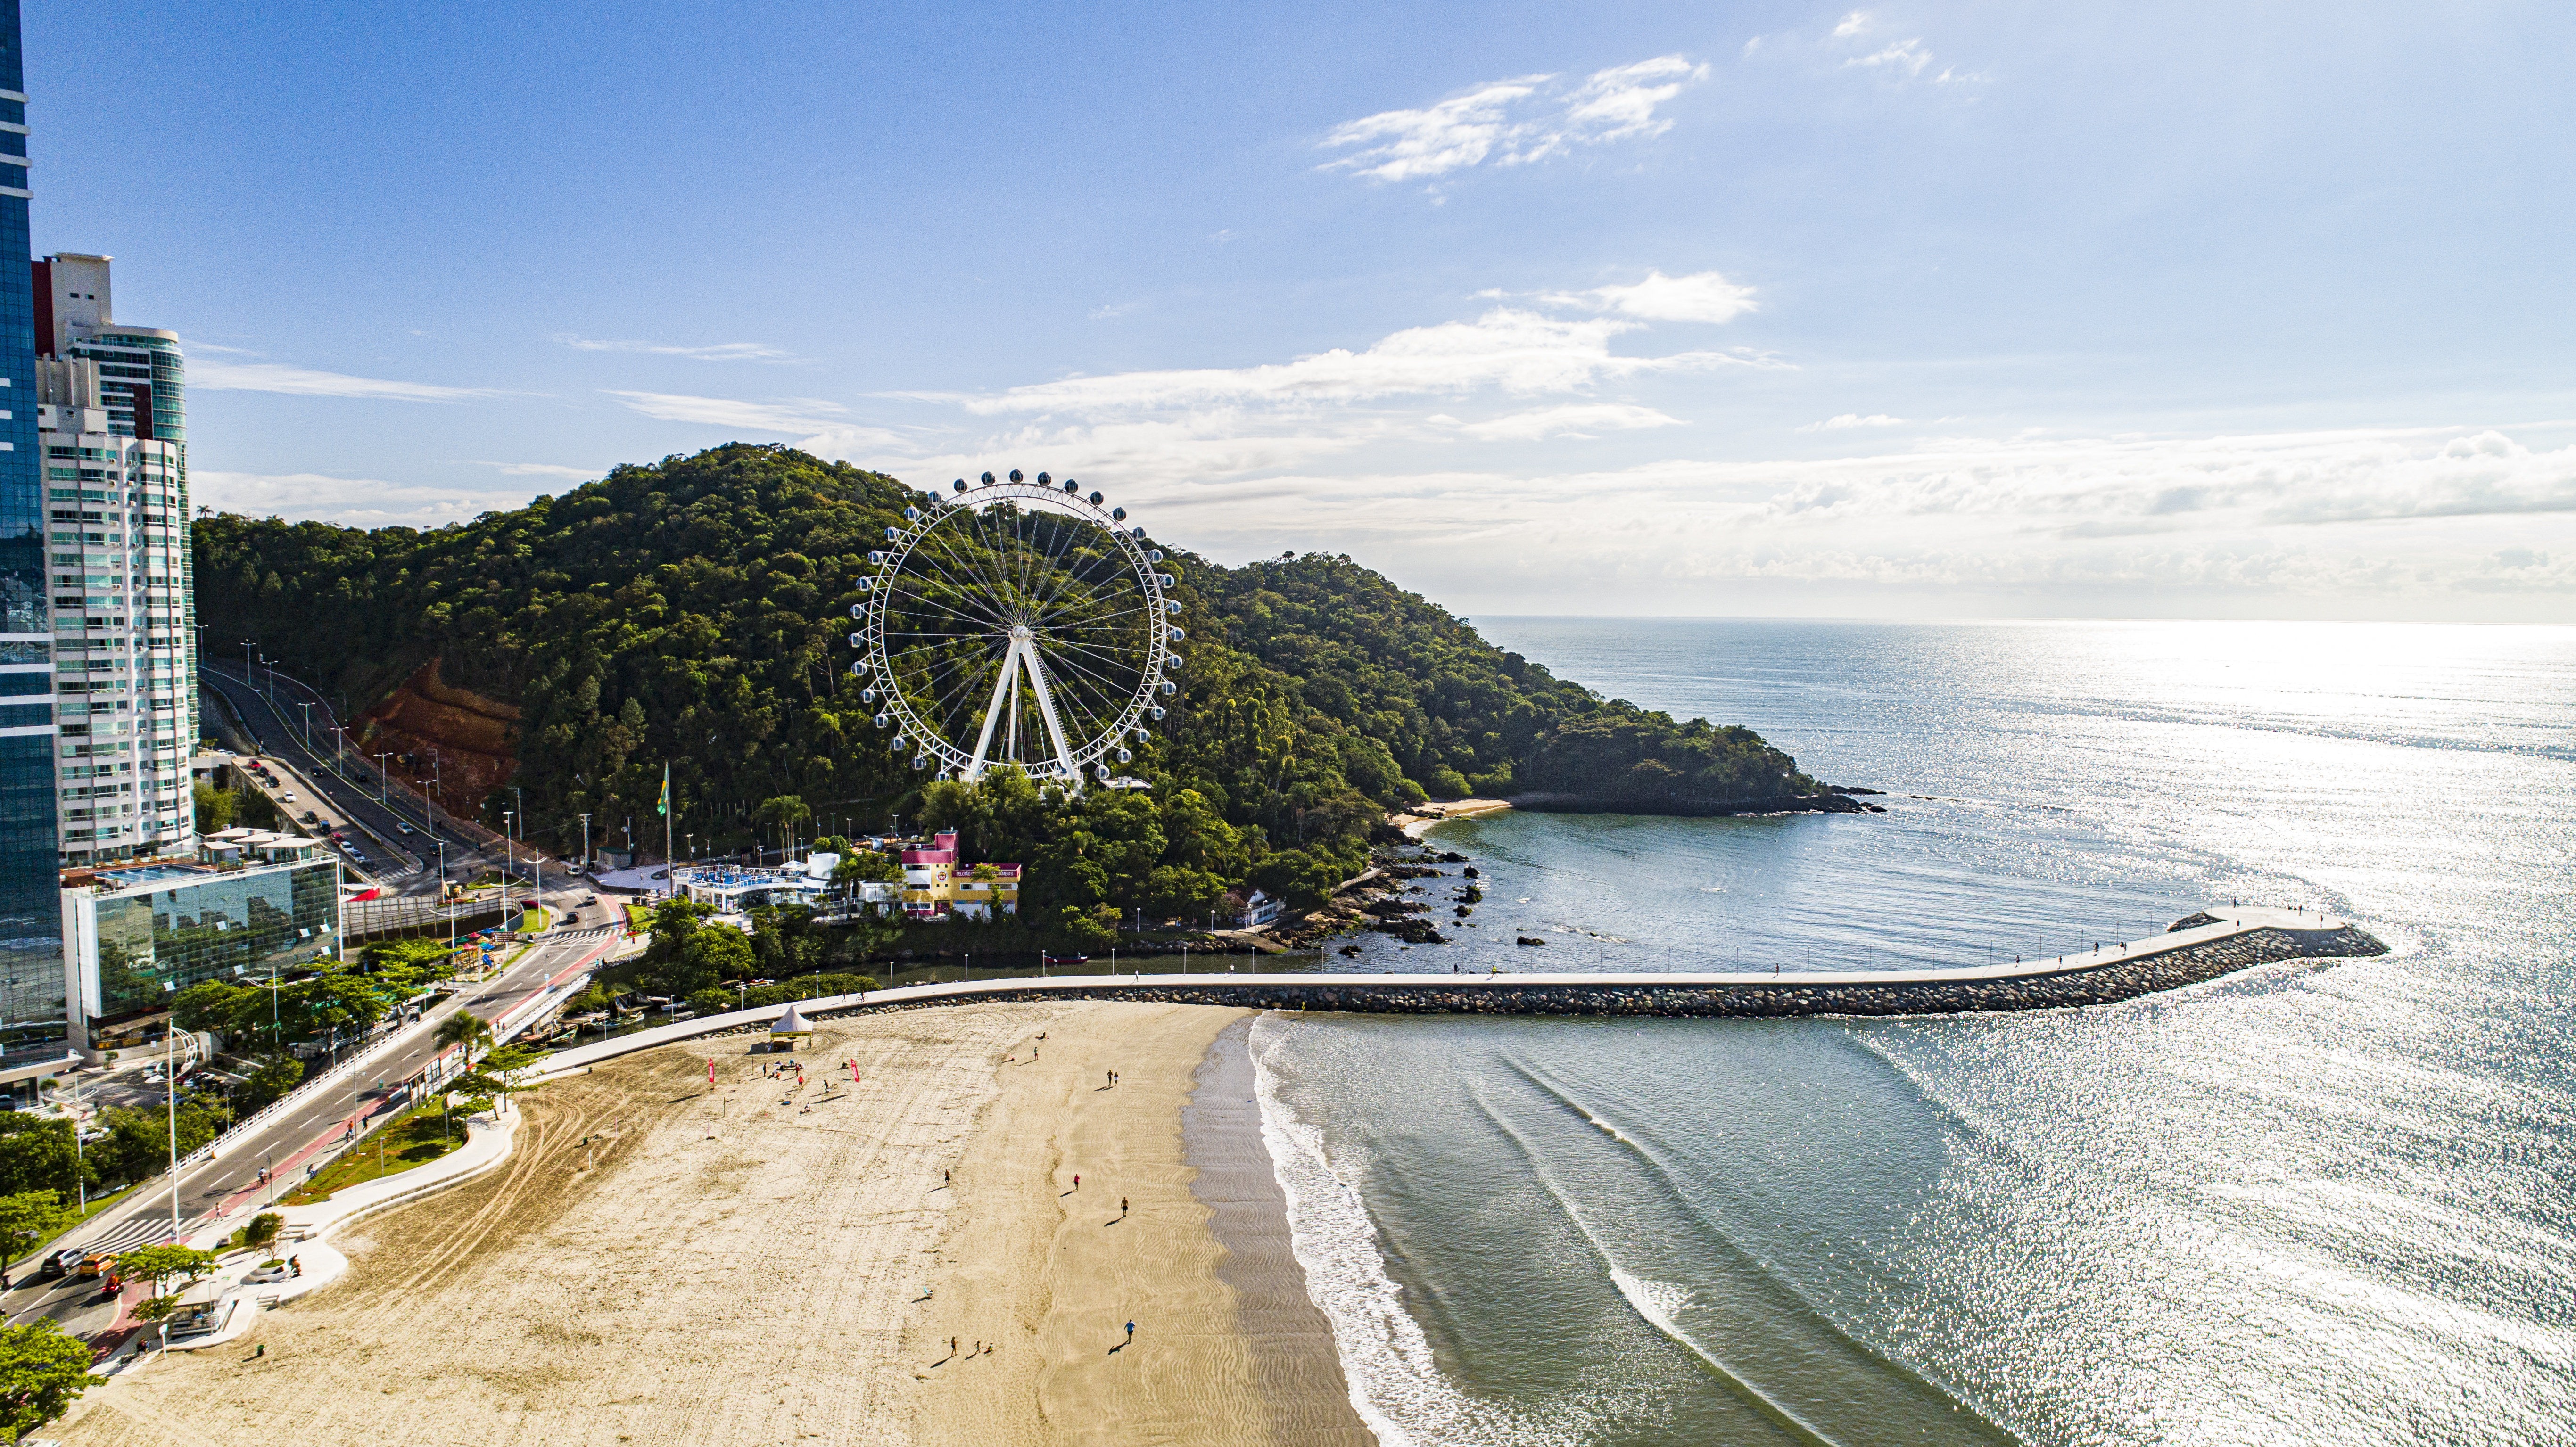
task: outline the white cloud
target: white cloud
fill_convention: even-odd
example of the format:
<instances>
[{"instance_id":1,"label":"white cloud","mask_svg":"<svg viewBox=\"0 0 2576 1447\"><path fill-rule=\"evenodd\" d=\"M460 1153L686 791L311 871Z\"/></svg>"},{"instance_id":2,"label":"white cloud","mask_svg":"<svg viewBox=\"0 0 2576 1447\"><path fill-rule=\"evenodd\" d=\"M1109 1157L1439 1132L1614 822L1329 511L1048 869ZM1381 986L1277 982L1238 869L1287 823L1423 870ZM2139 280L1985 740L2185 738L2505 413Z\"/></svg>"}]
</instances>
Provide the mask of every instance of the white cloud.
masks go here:
<instances>
[{"instance_id":1,"label":"white cloud","mask_svg":"<svg viewBox=\"0 0 2576 1447\"><path fill-rule=\"evenodd\" d=\"M1885 414L1841 414L1820 422L1802 425L1796 430L1803 432L1842 430L1857 428L1876 428L1902 425L1905 419Z\"/></svg>"},{"instance_id":2,"label":"white cloud","mask_svg":"<svg viewBox=\"0 0 2576 1447\"><path fill-rule=\"evenodd\" d=\"M1460 424L1458 430L1467 437L1489 441L1534 441L1552 437L1589 438L1606 431L1632 430L1684 425L1681 420L1647 407L1626 404L1604 403L1567 405L1524 412L1478 422Z\"/></svg>"},{"instance_id":3,"label":"white cloud","mask_svg":"<svg viewBox=\"0 0 2576 1447\"><path fill-rule=\"evenodd\" d=\"M1381 441L1414 442L1415 429L1379 415L1373 433L1250 439L1242 419L1013 434L1006 444L895 475L939 481L990 466L1054 467L1110 489L1158 535L1230 559L1312 550L1347 550L1462 609L1630 613L1810 611L1813 599L1847 614L1936 606L1952 613L2113 610L2128 615L2297 613L2532 617L2535 608L2576 620L2576 448L2536 449L2504 429L2458 428L2242 436L1956 439L1907 451L1831 459L1705 461L1674 457L1610 470L1532 473L1450 467L1407 472L1368 466Z\"/></svg>"},{"instance_id":4,"label":"white cloud","mask_svg":"<svg viewBox=\"0 0 2576 1447\"><path fill-rule=\"evenodd\" d=\"M1868 18L1864 12L1855 11L1847 14L1832 32L1836 39L1845 39L1857 36L1865 30Z\"/></svg>"},{"instance_id":5,"label":"white cloud","mask_svg":"<svg viewBox=\"0 0 2576 1447\"><path fill-rule=\"evenodd\" d=\"M1549 294L1544 300L1559 305L1574 305L1615 312L1644 319L1722 323L1756 309L1755 288L1731 282L1720 273L1712 271L1672 278L1652 269L1645 280L1629 285L1609 285L1582 292Z\"/></svg>"},{"instance_id":6,"label":"white cloud","mask_svg":"<svg viewBox=\"0 0 2576 1447\"><path fill-rule=\"evenodd\" d=\"M1096 308L1088 314L1088 319L1097 321L1114 319L1134 309L1134 303L1106 304Z\"/></svg>"},{"instance_id":7,"label":"white cloud","mask_svg":"<svg viewBox=\"0 0 2576 1447\"><path fill-rule=\"evenodd\" d=\"M1609 350L1612 338L1639 325L1614 318L1560 319L1521 309L1497 308L1469 322L1450 322L1398 331L1360 352L1336 349L1283 363L1245 367L1132 372L1020 386L998 394L947 398L978 414L1152 409L1225 402L1311 403L1361 401L1407 395L1458 393L1490 386L1521 394L1580 391L1602 380L1646 373L1756 364L1725 353L1698 351L1651 357L1615 355Z\"/></svg>"},{"instance_id":8,"label":"white cloud","mask_svg":"<svg viewBox=\"0 0 2576 1447\"><path fill-rule=\"evenodd\" d=\"M487 511L522 506L531 494L524 490L480 490L426 486L373 479L344 478L315 473L263 474L200 470L191 475L194 498L201 505L253 517L276 516L292 520L316 519L356 527L407 526L431 528L471 519Z\"/></svg>"},{"instance_id":9,"label":"white cloud","mask_svg":"<svg viewBox=\"0 0 2576 1447\"><path fill-rule=\"evenodd\" d=\"M1901 70L1909 76L1918 75L1933 60L1931 53L1923 49L1919 39L1908 39L1888 46L1876 52L1846 60L1845 66L1882 67L1891 70ZM1945 71L1943 79L1949 78L1949 72Z\"/></svg>"},{"instance_id":10,"label":"white cloud","mask_svg":"<svg viewBox=\"0 0 2576 1447\"><path fill-rule=\"evenodd\" d=\"M553 340L574 350L671 356L710 361L772 361L792 359L789 353L768 344L749 342L737 342L696 346L655 343L646 341L590 339L571 334L557 334Z\"/></svg>"},{"instance_id":11,"label":"white cloud","mask_svg":"<svg viewBox=\"0 0 2576 1447\"><path fill-rule=\"evenodd\" d=\"M494 468L505 475L555 477L583 481L591 481L605 476L607 469L590 469L542 463L485 461L477 460L472 465Z\"/></svg>"},{"instance_id":12,"label":"white cloud","mask_svg":"<svg viewBox=\"0 0 2576 1447\"><path fill-rule=\"evenodd\" d=\"M842 425L835 415L846 411L840 405L819 399L789 398L766 402L609 389L631 410L661 420L743 430L782 433L803 433Z\"/></svg>"},{"instance_id":13,"label":"white cloud","mask_svg":"<svg viewBox=\"0 0 2576 1447\"><path fill-rule=\"evenodd\" d=\"M1113 489L1202 487L1217 479L1233 479L1317 465L1405 429L1396 419L1345 416L1321 428L1298 428L1229 408L1215 408L1167 418L1134 418L1092 423L1019 425L924 455L915 444L875 429L832 429L799 444L819 456L844 460L911 481L934 484L988 470L1050 470L1060 477L1093 476Z\"/></svg>"},{"instance_id":14,"label":"white cloud","mask_svg":"<svg viewBox=\"0 0 2576 1447\"><path fill-rule=\"evenodd\" d=\"M1552 75L1533 75L1486 83L1426 108L1383 112L1336 126L1321 143L1328 148L1361 148L1323 166L1384 182L1430 179L1492 161L1502 166L1526 164L1569 152L1573 147L1660 135L1674 123L1655 114L1658 107L1709 73L1706 66L1672 55L1599 71L1571 89L1551 89Z\"/></svg>"},{"instance_id":15,"label":"white cloud","mask_svg":"<svg viewBox=\"0 0 2576 1447\"><path fill-rule=\"evenodd\" d=\"M193 361L188 370L188 385L198 390L232 390L376 400L450 402L499 395L496 389L468 388L359 377L272 363L240 363L202 360Z\"/></svg>"}]
</instances>

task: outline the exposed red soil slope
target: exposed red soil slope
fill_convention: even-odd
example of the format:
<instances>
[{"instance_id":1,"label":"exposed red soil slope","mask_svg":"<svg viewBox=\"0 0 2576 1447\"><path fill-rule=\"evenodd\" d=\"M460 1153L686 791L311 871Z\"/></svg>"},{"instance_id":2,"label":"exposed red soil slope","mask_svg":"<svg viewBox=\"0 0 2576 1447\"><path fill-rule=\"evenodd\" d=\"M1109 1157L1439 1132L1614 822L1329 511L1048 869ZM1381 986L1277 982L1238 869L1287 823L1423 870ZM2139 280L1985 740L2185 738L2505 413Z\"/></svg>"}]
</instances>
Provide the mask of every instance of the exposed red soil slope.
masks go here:
<instances>
[{"instance_id":1,"label":"exposed red soil slope","mask_svg":"<svg viewBox=\"0 0 2576 1447\"><path fill-rule=\"evenodd\" d=\"M405 768L399 760L391 761L397 774L425 787L434 773L441 782L441 808L471 818L488 795L508 780L517 767L511 746L522 710L446 683L440 677L440 659L433 658L392 693L362 714L362 738L370 753L413 754L418 768Z\"/></svg>"}]
</instances>

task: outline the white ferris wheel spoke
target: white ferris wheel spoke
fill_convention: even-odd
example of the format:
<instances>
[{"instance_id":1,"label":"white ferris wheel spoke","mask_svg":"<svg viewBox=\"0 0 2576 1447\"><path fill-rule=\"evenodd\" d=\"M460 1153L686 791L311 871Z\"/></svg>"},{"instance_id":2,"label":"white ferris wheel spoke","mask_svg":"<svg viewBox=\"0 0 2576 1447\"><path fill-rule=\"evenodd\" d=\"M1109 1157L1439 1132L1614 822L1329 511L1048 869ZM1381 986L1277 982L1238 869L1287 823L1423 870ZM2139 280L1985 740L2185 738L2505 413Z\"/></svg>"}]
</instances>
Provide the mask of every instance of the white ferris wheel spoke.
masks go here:
<instances>
[{"instance_id":1,"label":"white ferris wheel spoke","mask_svg":"<svg viewBox=\"0 0 2576 1447\"><path fill-rule=\"evenodd\" d=\"M1078 785L1082 775L1066 742L1046 673L1034 649L1023 641L1021 657L1029 675L1033 692L1039 705L1040 713L1066 778Z\"/></svg>"}]
</instances>

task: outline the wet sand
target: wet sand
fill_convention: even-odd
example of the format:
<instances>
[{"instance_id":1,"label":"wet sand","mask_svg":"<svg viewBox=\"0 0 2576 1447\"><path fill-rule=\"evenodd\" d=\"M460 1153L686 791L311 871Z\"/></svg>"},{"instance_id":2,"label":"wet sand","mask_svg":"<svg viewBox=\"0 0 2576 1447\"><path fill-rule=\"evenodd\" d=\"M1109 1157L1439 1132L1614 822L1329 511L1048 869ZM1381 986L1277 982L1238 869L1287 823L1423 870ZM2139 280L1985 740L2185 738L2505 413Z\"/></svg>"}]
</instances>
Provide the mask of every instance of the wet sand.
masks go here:
<instances>
[{"instance_id":1,"label":"wet sand","mask_svg":"<svg viewBox=\"0 0 2576 1447\"><path fill-rule=\"evenodd\" d=\"M1364 1442L1332 1354L1286 1257L1284 1216L1259 1227L1256 1183L1241 1177L1203 1199L1184 1151L1182 1111L1216 1036L1246 1012L1173 1005L1069 1002L916 1010L825 1024L803 1055L807 1083L764 1079L742 1036L645 1052L529 1094L518 1147L503 1169L420 1203L357 1223L335 1238L353 1260L345 1281L266 1316L241 1343L164 1360L100 1388L44 1434L72 1444L448 1441L477 1443ZM1211 1146L1227 1174L1242 1151Z\"/></svg>"},{"instance_id":2,"label":"wet sand","mask_svg":"<svg viewBox=\"0 0 2576 1447\"><path fill-rule=\"evenodd\" d=\"M1300 1447L1356 1447L1376 1441L1352 1405L1328 1320L1308 1295L1304 1270L1294 1256L1284 1197L1263 1139L1249 1044L1252 1017L1246 1014L1218 1034L1197 1072L1196 1087L1182 1120L1187 1158L1197 1171L1192 1190L1210 1211L1213 1236L1224 1249L1216 1275L1236 1293L1237 1330L1251 1344L1259 1393L1270 1410L1270 1440Z\"/></svg>"}]
</instances>

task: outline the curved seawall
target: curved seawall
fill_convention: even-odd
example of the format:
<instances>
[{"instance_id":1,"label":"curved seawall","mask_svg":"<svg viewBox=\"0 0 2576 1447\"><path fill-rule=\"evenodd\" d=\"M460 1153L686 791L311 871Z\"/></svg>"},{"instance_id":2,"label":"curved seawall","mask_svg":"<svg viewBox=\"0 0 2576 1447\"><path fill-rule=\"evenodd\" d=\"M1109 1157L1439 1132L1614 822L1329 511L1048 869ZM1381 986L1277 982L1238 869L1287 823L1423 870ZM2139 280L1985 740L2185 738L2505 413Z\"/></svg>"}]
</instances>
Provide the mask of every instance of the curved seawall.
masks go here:
<instances>
[{"instance_id":1,"label":"curved seawall","mask_svg":"<svg viewBox=\"0 0 2576 1447\"><path fill-rule=\"evenodd\" d=\"M2328 930L2259 929L2149 954L2113 955L2093 963L2005 973L1925 971L1868 975L1723 976L1701 975L1502 975L1478 976L1363 975L1143 977L1124 983L1104 980L1014 982L971 988L973 999L1023 1000L1072 998L1379 1013L1700 1016L1903 1015L2059 1008L2105 1004L2196 984L2259 965L2295 959L2378 955L2388 948L2366 932L2348 927ZM853 1009L898 1006L888 991Z\"/></svg>"},{"instance_id":2,"label":"curved seawall","mask_svg":"<svg viewBox=\"0 0 2576 1447\"><path fill-rule=\"evenodd\" d=\"M2062 1008L2107 1004L2194 985L2253 967L2292 960L2374 956L2388 952L2385 943L2345 921L2313 913L2263 908L2194 915L2163 936L2035 962L1958 970L1689 974L1232 974L1068 977L934 984L796 1002L807 1018L986 1001L1103 1000L1199 1004L1246 1008L1391 1013L1749 1017L1936 1014ZM787 1007L775 1006L685 1021L561 1052L547 1062L541 1077L657 1045L730 1032L767 1029Z\"/></svg>"}]
</instances>

